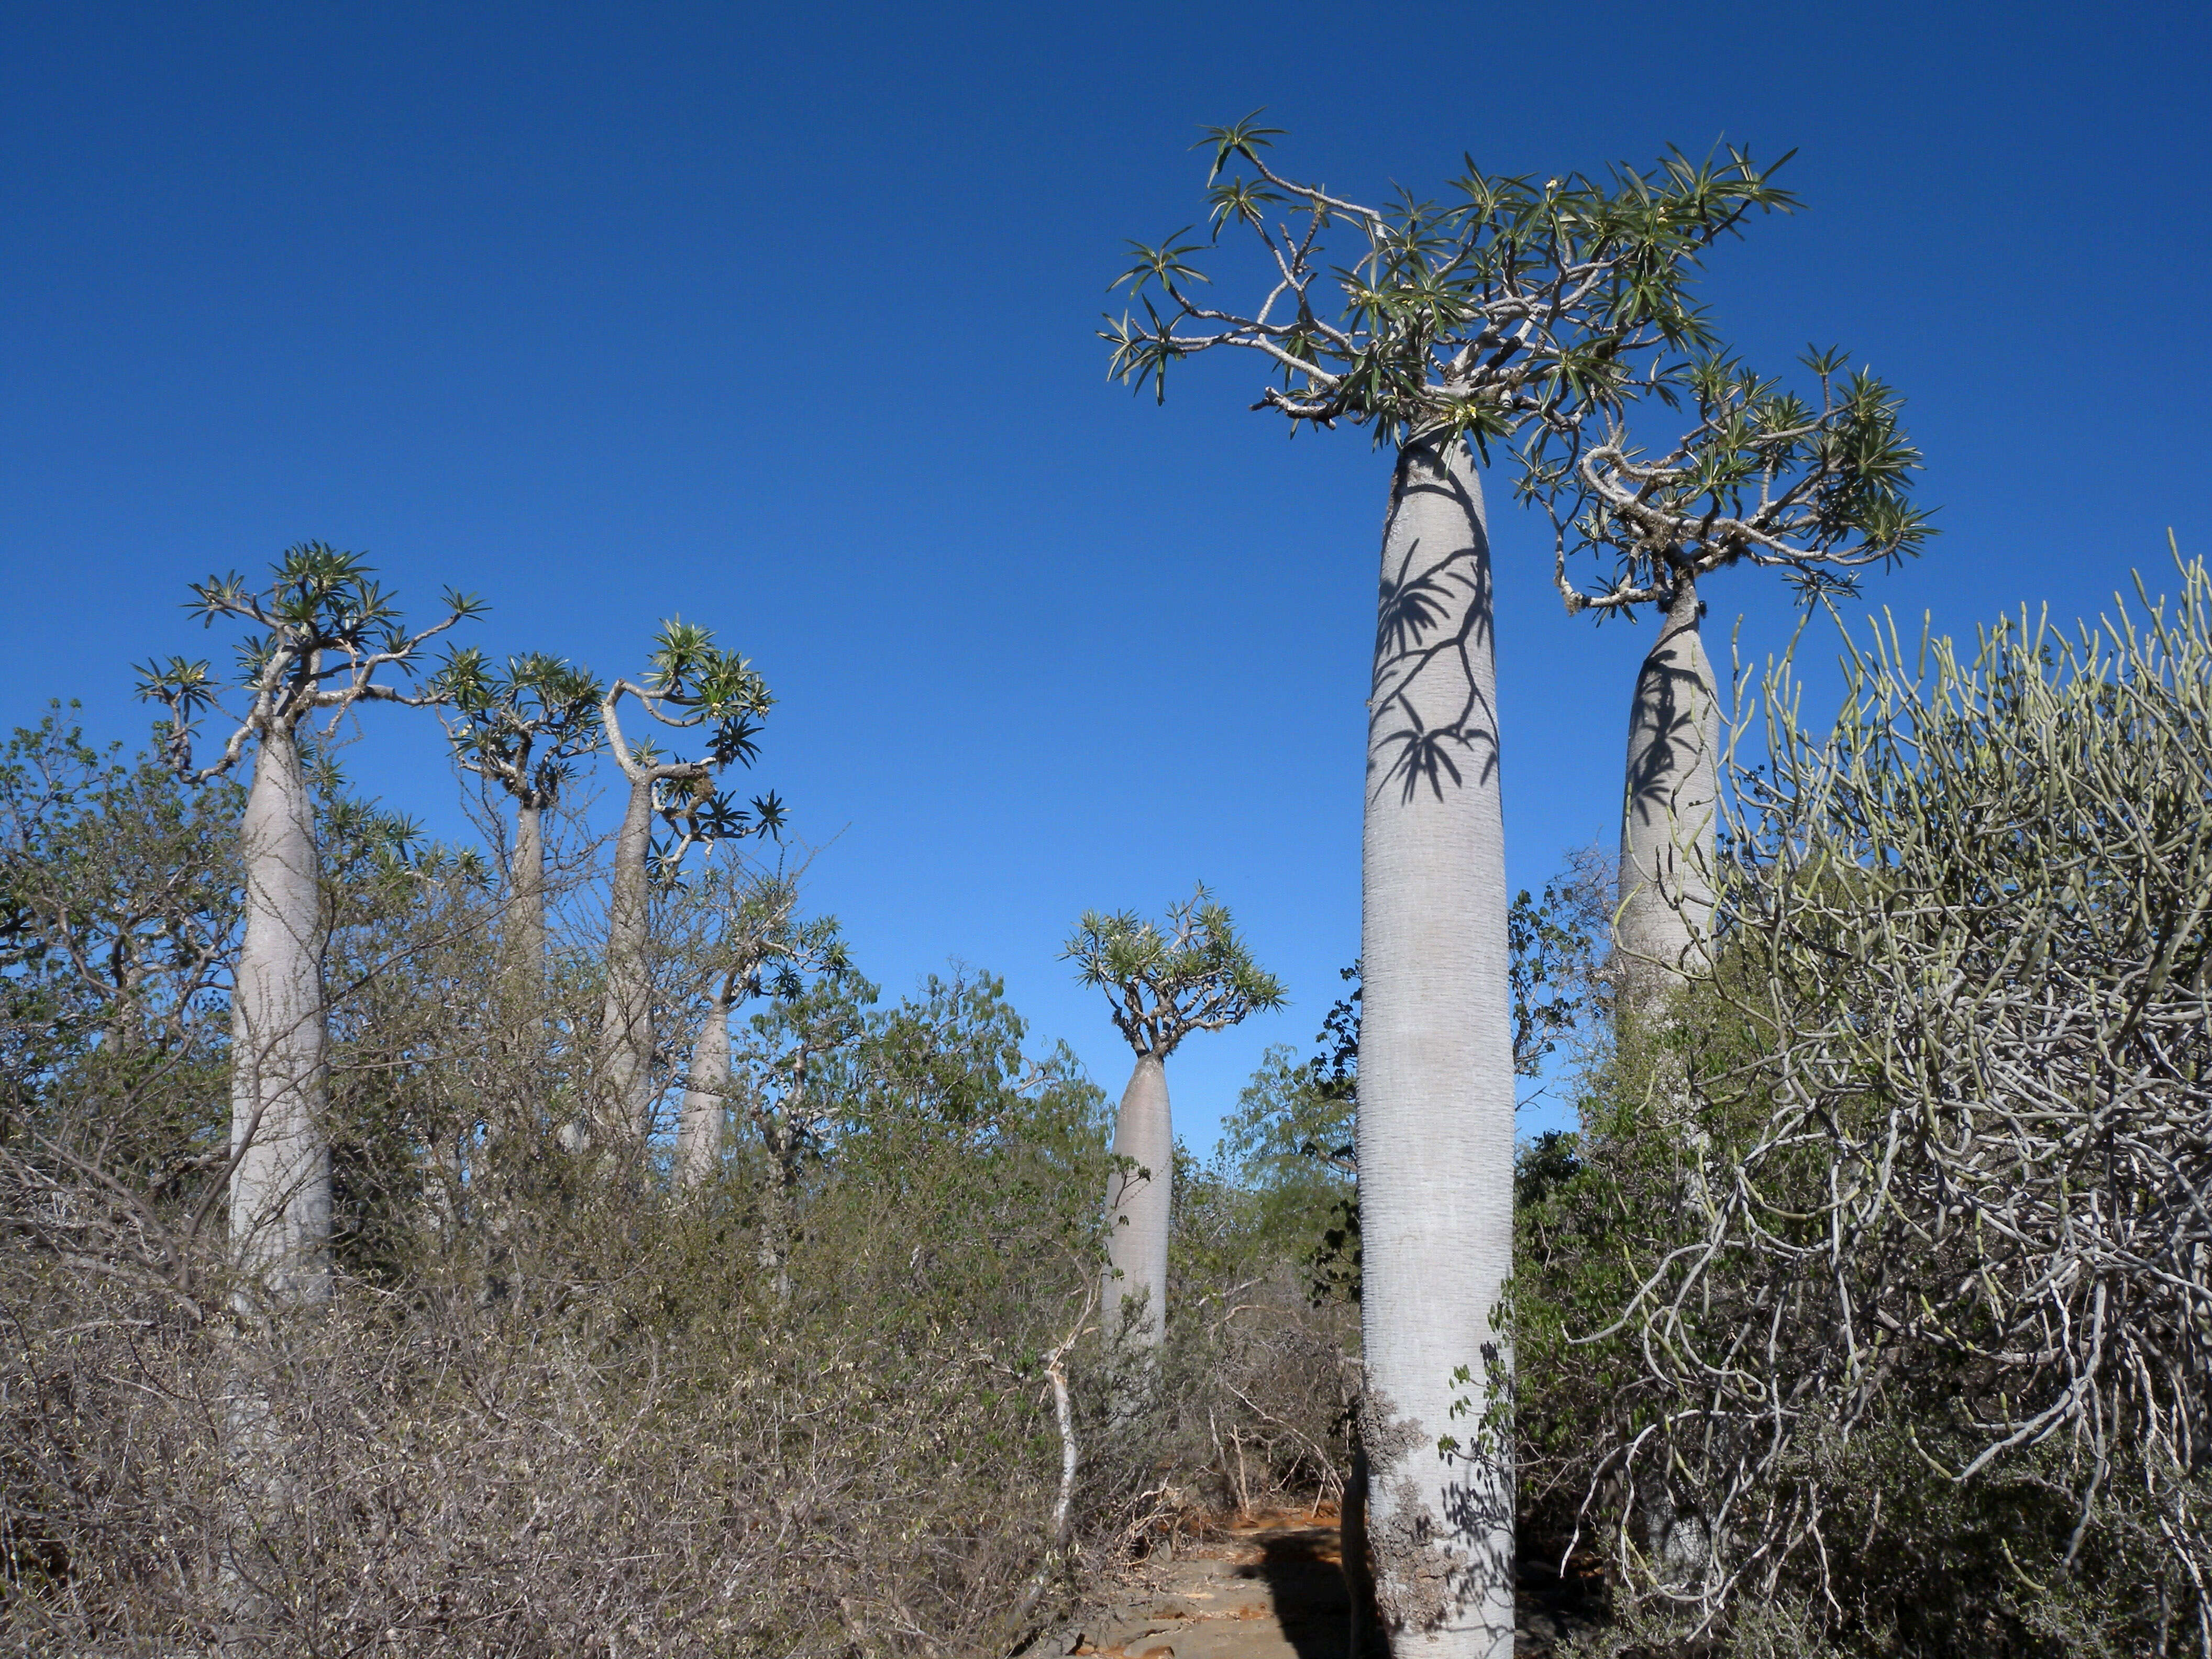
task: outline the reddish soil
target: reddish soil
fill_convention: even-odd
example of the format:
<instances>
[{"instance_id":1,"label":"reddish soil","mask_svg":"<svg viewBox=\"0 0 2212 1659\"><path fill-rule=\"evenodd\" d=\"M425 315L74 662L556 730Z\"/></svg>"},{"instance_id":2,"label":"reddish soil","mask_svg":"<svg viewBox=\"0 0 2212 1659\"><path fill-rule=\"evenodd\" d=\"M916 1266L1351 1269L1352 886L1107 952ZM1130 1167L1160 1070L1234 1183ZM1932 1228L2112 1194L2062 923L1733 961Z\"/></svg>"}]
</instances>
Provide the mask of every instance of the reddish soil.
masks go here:
<instances>
[{"instance_id":1,"label":"reddish soil","mask_svg":"<svg viewBox=\"0 0 2212 1659\"><path fill-rule=\"evenodd\" d=\"M1171 1559L1152 1565L1070 1636L1061 1652L1111 1659L1344 1659L1349 1604L1339 1562L1339 1522L1332 1507L1228 1519L1206 1527L1196 1539L1179 1544Z\"/></svg>"},{"instance_id":2,"label":"reddish soil","mask_svg":"<svg viewBox=\"0 0 2212 1659\"><path fill-rule=\"evenodd\" d=\"M1097 1659L1347 1659L1349 1601L1340 1566L1339 1522L1334 1505L1218 1519L1178 1544L1170 1557L1148 1563L1113 1595L1035 1650L1041 1655L1097 1656ZM1547 1654L1567 1629L1582 1623L1577 1588L1540 1574L1541 1583L1523 1577L1516 1652L1531 1657Z\"/></svg>"}]
</instances>

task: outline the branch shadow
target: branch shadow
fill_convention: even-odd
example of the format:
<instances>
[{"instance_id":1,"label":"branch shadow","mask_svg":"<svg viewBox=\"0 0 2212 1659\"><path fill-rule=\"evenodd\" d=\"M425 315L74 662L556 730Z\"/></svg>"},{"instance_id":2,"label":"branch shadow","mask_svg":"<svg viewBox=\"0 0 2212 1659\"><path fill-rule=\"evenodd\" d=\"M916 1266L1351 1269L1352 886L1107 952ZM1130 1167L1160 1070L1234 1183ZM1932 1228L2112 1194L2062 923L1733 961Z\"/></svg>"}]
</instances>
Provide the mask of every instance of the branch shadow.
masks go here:
<instances>
[{"instance_id":1,"label":"branch shadow","mask_svg":"<svg viewBox=\"0 0 2212 1659\"><path fill-rule=\"evenodd\" d=\"M1394 522L1422 496L1447 496L1472 533L1463 544L1432 550L1415 538L1381 580L1371 701L1371 750L1393 750L1381 776L1370 780L1377 794L1395 783L1402 805L1411 805L1425 787L1435 799L1468 782L1468 770L1486 784L1498 763L1498 716L1474 670L1477 659L1487 660L1493 648L1493 596L1489 545L1478 506L1462 482L1442 469L1412 477L1414 462L1410 451L1402 459L1391 513Z\"/></svg>"},{"instance_id":2,"label":"branch shadow","mask_svg":"<svg viewBox=\"0 0 2212 1659\"><path fill-rule=\"evenodd\" d=\"M1671 824L1679 810L1674 793L1700 758L1711 759L1715 743L1706 728L1717 713L1717 692L1688 665L1660 660L1656 648L1639 672L1631 742L1631 766L1626 781L1626 811L1638 827ZM1639 753L1635 749L1639 738L1644 743ZM1709 802L1697 805L1711 811Z\"/></svg>"}]
</instances>

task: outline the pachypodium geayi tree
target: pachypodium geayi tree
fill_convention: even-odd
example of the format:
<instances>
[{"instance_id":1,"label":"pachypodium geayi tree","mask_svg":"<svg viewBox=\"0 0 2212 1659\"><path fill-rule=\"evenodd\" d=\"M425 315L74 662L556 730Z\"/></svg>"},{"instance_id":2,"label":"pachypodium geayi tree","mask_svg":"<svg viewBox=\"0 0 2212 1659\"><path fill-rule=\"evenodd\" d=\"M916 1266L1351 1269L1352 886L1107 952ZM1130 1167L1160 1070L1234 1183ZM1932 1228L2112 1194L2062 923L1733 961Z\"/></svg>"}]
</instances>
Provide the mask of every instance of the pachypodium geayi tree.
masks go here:
<instances>
[{"instance_id":1,"label":"pachypodium geayi tree","mask_svg":"<svg viewBox=\"0 0 2212 1659\"><path fill-rule=\"evenodd\" d=\"M1364 999L1358 1133L1364 1237L1369 1539L1379 1607L1396 1652L1504 1658L1513 1644L1511 1474L1502 1435L1444 1454L1455 1413L1490 1420L1486 1389L1510 1376L1510 1351L1493 1322L1511 1267L1515 1102L1488 534L1470 447L1516 440L1547 468L1571 463L1591 422L1676 376L1685 355L1711 343L1686 287L1704 251L1755 213L1792 204L1744 151L1698 165L1672 153L1650 172L1536 180L1484 175L1469 162L1446 200L1370 207L1279 174L1262 157L1274 133L1251 119L1207 132L1213 240L1233 226L1251 235L1259 302L1248 311L1212 302L1197 262L1206 246L1185 234L1135 252L1122 281L1143 308L1109 322L1114 374L1163 395L1170 366L1220 347L1253 351L1269 365L1260 403L1299 425L1364 424L1395 453L1382 544L1369 725L1363 879ZM1350 238L1351 260L1329 264L1323 243L1332 232ZM1474 1398L1453 1379L1464 1369L1481 1378Z\"/></svg>"},{"instance_id":2,"label":"pachypodium geayi tree","mask_svg":"<svg viewBox=\"0 0 2212 1659\"><path fill-rule=\"evenodd\" d=\"M245 915L232 994L229 1224L244 1306L282 1307L326 1298L331 1196L326 1108L327 1009L321 973L325 931L304 727L319 714L333 724L368 702L424 706L436 693L405 691L391 680L411 676L424 642L483 609L476 599L447 591L444 619L411 634L360 556L310 542L289 550L260 589L234 572L195 586L190 609L206 622L240 620L259 629L239 647L239 687L246 701L216 763L195 769L191 750L194 720L204 708L221 706L210 665L179 657L142 669L141 696L167 705L168 757L180 774L204 780L228 772L252 752L252 776L239 831Z\"/></svg>"},{"instance_id":3,"label":"pachypodium geayi tree","mask_svg":"<svg viewBox=\"0 0 2212 1659\"><path fill-rule=\"evenodd\" d=\"M432 684L454 711L445 721L459 763L514 802L516 822L510 864L506 947L509 960L535 973L542 970L546 941L544 813L556 805L580 759L599 747L602 687L588 672L540 652L508 659L503 672L474 647L452 653Z\"/></svg>"},{"instance_id":4,"label":"pachypodium geayi tree","mask_svg":"<svg viewBox=\"0 0 2212 1659\"><path fill-rule=\"evenodd\" d=\"M1547 501L1558 530L1555 580L1569 609L1604 617L1655 605L1664 620L1638 677L1630 717L1620 857L1621 898L1615 933L1634 984L1648 995L1700 970L1709 940L1716 854L1717 765L1720 744L1717 690L1700 634L1699 578L1739 562L1781 569L1805 599L1853 589L1856 571L1914 554L1933 532L1926 512L1910 504L1906 489L1920 457L1899 425L1901 398L1865 368L1847 372L1844 354L1827 350L1802 359L1818 387L1814 402L1717 356L1694 363L1685 376L1695 416L1686 433L1662 455L1639 453L1617 413L1568 465L1532 465L1523 487ZM1592 592L1571 580L1569 559L1593 553L1611 568L1610 584Z\"/></svg>"},{"instance_id":5,"label":"pachypodium geayi tree","mask_svg":"<svg viewBox=\"0 0 2212 1659\"><path fill-rule=\"evenodd\" d=\"M811 1158L818 1157L852 1103L842 1095L837 1076L863 1044L869 1027L866 1007L876 999L877 988L848 969L840 951L810 977L795 960L787 959L776 977L774 1001L749 1022L752 1031L740 1060L737 1091L766 1160L757 1193L757 1266L780 1307L787 1306L793 1292L790 1268L803 1178ZM823 937L835 943L834 928Z\"/></svg>"},{"instance_id":6,"label":"pachypodium geayi tree","mask_svg":"<svg viewBox=\"0 0 2212 1659\"><path fill-rule=\"evenodd\" d=\"M1109 1254L1103 1300L1112 1330L1141 1346L1157 1346L1164 1335L1175 1144L1164 1064L1188 1034L1226 1029L1255 1012L1281 1006L1285 994L1279 981L1258 967L1235 932L1230 913L1200 885L1189 901L1170 907L1164 927L1128 912L1086 913L1062 954L1077 963L1081 982L1104 989L1115 1024L1136 1054L1135 1065L1117 1114L1106 1208Z\"/></svg>"},{"instance_id":7,"label":"pachypodium geayi tree","mask_svg":"<svg viewBox=\"0 0 2212 1659\"><path fill-rule=\"evenodd\" d=\"M730 1018L739 1003L768 992L787 1002L803 996L806 972L842 975L848 965L843 943L834 918L799 919L795 913L799 895L798 875L784 869L749 868L731 856L708 870L700 883L699 901L708 915L713 942L707 947L705 1004L691 1048L680 1113L675 1155L675 1175L679 1186L696 1187L712 1179L720 1164L726 1121L733 1097Z\"/></svg>"},{"instance_id":8,"label":"pachypodium geayi tree","mask_svg":"<svg viewBox=\"0 0 2212 1659\"><path fill-rule=\"evenodd\" d=\"M672 839L659 851L659 866L673 871L690 846L777 832L782 824L782 805L772 792L741 807L715 786L717 778L732 765L749 765L757 752L755 739L772 700L764 681L743 656L720 648L704 627L671 619L657 635L642 685L618 678L604 692L599 713L609 747L629 785L624 816L616 842L611 882L597 1132L612 1146L635 1146L649 1133L654 1088L654 1024L648 923L655 821L666 826ZM659 726L704 733L703 750L690 759L664 753L650 739L629 738L621 725L620 704L633 698Z\"/></svg>"}]
</instances>

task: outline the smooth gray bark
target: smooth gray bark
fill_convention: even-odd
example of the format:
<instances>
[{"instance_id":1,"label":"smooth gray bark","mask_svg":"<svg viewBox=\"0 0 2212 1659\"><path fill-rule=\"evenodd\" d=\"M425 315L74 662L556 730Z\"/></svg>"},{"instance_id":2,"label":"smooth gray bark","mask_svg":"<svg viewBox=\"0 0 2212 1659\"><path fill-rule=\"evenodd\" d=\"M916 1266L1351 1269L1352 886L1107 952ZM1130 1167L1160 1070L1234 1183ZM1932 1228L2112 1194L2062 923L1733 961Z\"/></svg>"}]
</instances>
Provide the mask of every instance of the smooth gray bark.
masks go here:
<instances>
[{"instance_id":1,"label":"smooth gray bark","mask_svg":"<svg viewBox=\"0 0 2212 1659\"><path fill-rule=\"evenodd\" d=\"M796 1127L789 1124L763 1123L763 1141L770 1157L770 1167L760 1191L761 1212L756 1262L771 1285L778 1308L788 1307L793 1292L787 1264L792 1244L791 1219L793 1195L798 1185L803 1144Z\"/></svg>"},{"instance_id":2,"label":"smooth gray bark","mask_svg":"<svg viewBox=\"0 0 2212 1659\"><path fill-rule=\"evenodd\" d=\"M599 1131L612 1146L641 1143L650 1129L653 1025L648 931L649 907L647 861L650 848L653 786L650 777L632 781L627 811L616 842L611 890L605 994L602 1021L602 1103Z\"/></svg>"},{"instance_id":3,"label":"smooth gray bark","mask_svg":"<svg viewBox=\"0 0 2212 1659\"><path fill-rule=\"evenodd\" d=\"M693 1043L686 1088L682 1103L675 1159L677 1181L684 1188L696 1188L712 1179L719 1164L732 1077L729 1020L732 1004L726 994L713 997Z\"/></svg>"},{"instance_id":4,"label":"smooth gray bark","mask_svg":"<svg viewBox=\"0 0 2212 1659\"><path fill-rule=\"evenodd\" d=\"M1360 1432L1370 1470L1366 1504L1377 1606L1395 1653L1504 1659L1512 1652L1514 1545L1510 1434L1486 1435L1486 1379L1510 1376L1510 1343L1492 1321L1512 1265L1515 1077L1510 1031L1506 892L1496 714L1492 571L1481 489L1464 444L1456 439L1412 441L1399 454L1383 539L1367 765L1363 876L1364 1000L1357 1129L1364 1270L1362 1316L1367 1388ZM1443 1435L1460 1442L1456 1454L1438 1451Z\"/></svg>"},{"instance_id":5,"label":"smooth gray bark","mask_svg":"<svg viewBox=\"0 0 2212 1659\"><path fill-rule=\"evenodd\" d=\"M1139 1056L1118 1109L1113 1149L1115 1158L1133 1160L1134 1169L1116 1169L1109 1177L1106 1206L1109 1226L1109 1261L1102 1299L1108 1334L1146 1348L1155 1348L1164 1340L1167 1309L1168 1253L1172 1209L1173 1137L1164 1065L1157 1056Z\"/></svg>"},{"instance_id":6,"label":"smooth gray bark","mask_svg":"<svg viewBox=\"0 0 2212 1659\"><path fill-rule=\"evenodd\" d=\"M265 1622L270 1607L240 1551L251 1554L250 1540L278 1524L293 1495L289 1439L276 1423L269 1396L270 1343L281 1339L269 1316L323 1304L331 1295L331 1165L325 1130L327 1026L321 975L323 926L313 810L295 733L289 726L262 726L240 835L245 885L244 922L232 1005L230 1240L240 1280L233 1305L252 1322L238 1334L223 1401L224 1451L236 1479L227 1492L219 1571L233 1628L246 1630Z\"/></svg>"},{"instance_id":7,"label":"smooth gray bark","mask_svg":"<svg viewBox=\"0 0 2212 1659\"><path fill-rule=\"evenodd\" d=\"M1694 576L1681 570L1658 638L1644 660L1636 683L1628 734L1620 864L1622 899L1615 932L1632 981L1650 994L1701 971L1713 904L1719 737L1718 702L1711 667L1702 645Z\"/></svg>"},{"instance_id":8,"label":"smooth gray bark","mask_svg":"<svg viewBox=\"0 0 2212 1659\"><path fill-rule=\"evenodd\" d=\"M508 946L514 961L533 973L542 972L546 946L544 861L542 806L526 800L519 805L511 872L511 890Z\"/></svg>"},{"instance_id":9,"label":"smooth gray bark","mask_svg":"<svg viewBox=\"0 0 2212 1659\"><path fill-rule=\"evenodd\" d=\"M295 733L287 726L262 729L240 836L245 882L244 930L234 983L229 1231L245 1297L264 1296L270 1307L320 1302L330 1293L327 1252L331 1224L331 1160L325 1130L327 1033L321 974L322 936L318 854L311 803Z\"/></svg>"}]
</instances>

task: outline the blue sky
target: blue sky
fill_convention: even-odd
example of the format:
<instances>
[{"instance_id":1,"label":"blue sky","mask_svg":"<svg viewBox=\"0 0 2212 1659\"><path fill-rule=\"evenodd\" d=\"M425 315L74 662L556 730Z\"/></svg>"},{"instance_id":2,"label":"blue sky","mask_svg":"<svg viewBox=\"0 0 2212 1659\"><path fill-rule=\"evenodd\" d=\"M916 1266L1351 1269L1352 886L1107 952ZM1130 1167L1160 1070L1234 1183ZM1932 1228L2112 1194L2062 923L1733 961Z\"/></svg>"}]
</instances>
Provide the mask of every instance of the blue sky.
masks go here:
<instances>
[{"instance_id":1,"label":"blue sky","mask_svg":"<svg viewBox=\"0 0 2212 1659\"><path fill-rule=\"evenodd\" d=\"M1308 1043L1356 946L1361 712L1386 462L1352 431L1286 442L1243 363L1193 365L1160 410L1107 383L1096 327L1125 237L1152 240L1201 216L1195 126L1268 106L1285 166L1352 193L1435 189L1469 152L1486 170L1549 173L1729 140L1799 155L1784 176L1808 205L1716 254L1704 290L1723 331L1757 363L1839 343L1903 390L1944 534L1915 568L1871 580L1869 599L1959 631L2021 604L2094 613L2138 566L2158 572L2169 523L2192 552L2205 453L2209 11L2201 6L1152 6L307 5L13 5L0 76L0 483L7 722L73 696L98 734L135 735L130 662L206 647L177 606L187 581L313 538L368 550L404 600L463 585L495 605L474 639L635 672L658 618L681 612L755 658L780 697L758 769L816 842L815 898L845 919L862 967L895 994L952 957L1000 972L1042 1037L1065 1036L1117 1092L1127 1052L1055 952L1084 907L1158 907L1202 877L1231 904L1295 1006L1187 1048L1171 1069L1180 1129L1201 1146L1267 1042ZM1649 630L1567 620L1548 584L1548 536L1512 507L1493 484L1510 859L1517 884L1540 885L1567 848L1613 832L1627 691ZM465 828L431 721L378 719L348 760L363 786L450 833ZM1786 635L1787 603L1754 571L1708 583L1717 640L1737 617L1755 654Z\"/></svg>"}]
</instances>

